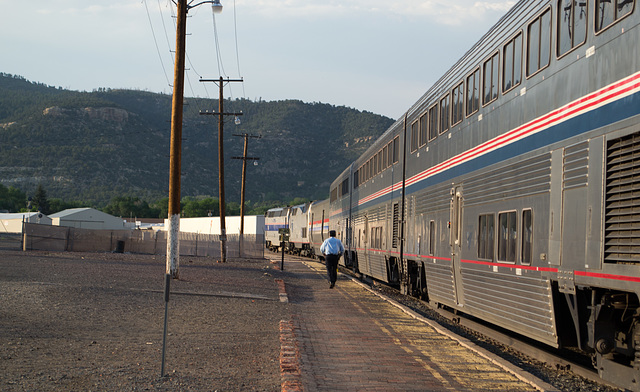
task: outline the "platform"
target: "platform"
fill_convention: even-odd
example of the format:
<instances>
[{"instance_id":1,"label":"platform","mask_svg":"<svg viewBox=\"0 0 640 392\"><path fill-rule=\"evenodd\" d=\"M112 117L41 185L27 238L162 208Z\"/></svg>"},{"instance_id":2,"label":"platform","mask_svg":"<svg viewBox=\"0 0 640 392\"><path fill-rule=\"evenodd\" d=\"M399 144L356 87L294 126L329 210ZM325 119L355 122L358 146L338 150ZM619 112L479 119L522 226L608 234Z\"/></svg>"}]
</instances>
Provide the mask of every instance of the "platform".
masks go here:
<instances>
[{"instance_id":1,"label":"platform","mask_svg":"<svg viewBox=\"0 0 640 392\"><path fill-rule=\"evenodd\" d=\"M291 312L291 320L281 322L281 367L284 391L506 391L556 390L549 385L483 350L472 343L461 339L428 320L381 297L350 277L340 274L335 288L330 290L324 264L312 261L291 261L287 259L281 272Z\"/></svg>"}]
</instances>

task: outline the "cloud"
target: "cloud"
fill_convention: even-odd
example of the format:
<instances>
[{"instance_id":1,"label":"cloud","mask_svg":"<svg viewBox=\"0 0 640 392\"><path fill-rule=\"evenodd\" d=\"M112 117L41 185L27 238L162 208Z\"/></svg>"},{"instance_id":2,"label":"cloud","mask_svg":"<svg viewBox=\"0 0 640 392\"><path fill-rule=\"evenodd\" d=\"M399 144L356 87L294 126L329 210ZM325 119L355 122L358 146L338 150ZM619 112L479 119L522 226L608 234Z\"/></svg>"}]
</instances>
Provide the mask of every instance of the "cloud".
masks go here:
<instances>
[{"instance_id":1,"label":"cloud","mask_svg":"<svg viewBox=\"0 0 640 392\"><path fill-rule=\"evenodd\" d=\"M398 0L391 2L387 0L331 0L320 2L305 0L283 0L275 2L266 0L237 0L236 6L270 17L286 18L299 17L338 17L343 16L364 17L368 14L385 14L409 18L422 17L432 20L437 23L447 25L461 25L474 19L482 18L488 14L503 14L511 8L517 2L512 0L492 1L459 0L454 2L449 0ZM234 0L222 0L227 6Z\"/></svg>"}]
</instances>

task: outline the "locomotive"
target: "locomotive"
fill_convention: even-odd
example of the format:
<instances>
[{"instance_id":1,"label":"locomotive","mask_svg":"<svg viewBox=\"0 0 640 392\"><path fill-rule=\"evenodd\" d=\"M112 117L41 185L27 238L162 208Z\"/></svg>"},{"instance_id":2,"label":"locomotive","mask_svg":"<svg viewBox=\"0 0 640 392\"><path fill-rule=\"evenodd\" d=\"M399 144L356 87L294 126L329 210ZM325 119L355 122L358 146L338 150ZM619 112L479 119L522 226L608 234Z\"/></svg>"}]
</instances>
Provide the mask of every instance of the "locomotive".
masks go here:
<instances>
[{"instance_id":1,"label":"locomotive","mask_svg":"<svg viewBox=\"0 0 640 392\"><path fill-rule=\"evenodd\" d=\"M629 390L640 391L640 57L640 14L635 0L522 0L516 4L358 159L350 164L331 184L329 200L311 203L307 209L308 255L318 255L315 245L326 237L325 228L335 230L347 249L341 264L367 276L399 287L403 293L423 298L433 304L462 312L554 347L572 347L590 355L602 378Z\"/></svg>"}]
</instances>

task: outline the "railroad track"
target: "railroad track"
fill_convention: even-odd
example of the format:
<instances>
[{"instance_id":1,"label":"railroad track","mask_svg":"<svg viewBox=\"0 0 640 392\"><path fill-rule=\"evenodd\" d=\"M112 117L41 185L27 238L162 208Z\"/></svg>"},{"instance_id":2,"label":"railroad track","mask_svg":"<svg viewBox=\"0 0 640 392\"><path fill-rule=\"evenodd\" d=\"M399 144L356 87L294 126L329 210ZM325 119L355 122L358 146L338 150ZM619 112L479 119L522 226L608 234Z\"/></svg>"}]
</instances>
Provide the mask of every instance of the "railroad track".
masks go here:
<instances>
[{"instance_id":1,"label":"railroad track","mask_svg":"<svg viewBox=\"0 0 640 392\"><path fill-rule=\"evenodd\" d=\"M443 327L464 338L468 339L517 366L537 376L560 390L567 391L594 391L609 392L620 391L618 387L601 379L597 372L590 364L590 360L576 353L556 352L553 349L535 342L529 342L520 336L477 321L461 313L457 313L428 302L401 294L397 289L369 279L364 279L361 275L343 267L339 267L341 272L367 285L373 290L384 296L409 308L423 316L438 323ZM308 262L312 259L286 254L285 259L285 271L287 259ZM281 260L281 254L272 253L264 255L271 260Z\"/></svg>"}]
</instances>

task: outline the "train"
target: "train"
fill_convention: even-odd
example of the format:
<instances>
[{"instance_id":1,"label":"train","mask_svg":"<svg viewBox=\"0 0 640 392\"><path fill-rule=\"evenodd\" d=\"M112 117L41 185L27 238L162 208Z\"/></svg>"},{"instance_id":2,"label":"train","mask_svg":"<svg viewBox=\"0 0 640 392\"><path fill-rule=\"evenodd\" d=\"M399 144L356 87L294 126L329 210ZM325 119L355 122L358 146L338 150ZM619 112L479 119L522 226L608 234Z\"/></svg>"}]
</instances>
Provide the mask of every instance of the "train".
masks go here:
<instances>
[{"instance_id":1,"label":"train","mask_svg":"<svg viewBox=\"0 0 640 392\"><path fill-rule=\"evenodd\" d=\"M640 52L640 14L635 0L520 0L366 151L332 182L327 200L307 204L291 231L292 249L313 257L320 256L318 248L330 229L335 230L347 249L340 264L364 275L398 287L405 294L422 298L433 304L467 314L556 348L573 348L589 355L602 378L626 389L640 392Z\"/></svg>"}]
</instances>

